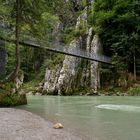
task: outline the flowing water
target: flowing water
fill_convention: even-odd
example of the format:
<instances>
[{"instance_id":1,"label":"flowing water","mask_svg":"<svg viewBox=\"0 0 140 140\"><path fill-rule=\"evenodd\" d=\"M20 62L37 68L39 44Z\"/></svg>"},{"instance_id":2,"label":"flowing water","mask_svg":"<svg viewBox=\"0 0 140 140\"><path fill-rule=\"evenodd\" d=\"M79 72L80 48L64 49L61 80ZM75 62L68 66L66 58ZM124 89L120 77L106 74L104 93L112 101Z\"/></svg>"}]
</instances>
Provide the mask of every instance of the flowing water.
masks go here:
<instances>
[{"instance_id":1,"label":"flowing water","mask_svg":"<svg viewBox=\"0 0 140 140\"><path fill-rule=\"evenodd\" d=\"M51 121L55 123L56 122L60 122L64 125L67 130L76 133L81 136L87 140L140 140L140 97L88 97L74 96L70 97L56 96L30 96L32 97L28 97L28 105L19 107L29 111L30 111L39 115L46 119Z\"/></svg>"}]
</instances>

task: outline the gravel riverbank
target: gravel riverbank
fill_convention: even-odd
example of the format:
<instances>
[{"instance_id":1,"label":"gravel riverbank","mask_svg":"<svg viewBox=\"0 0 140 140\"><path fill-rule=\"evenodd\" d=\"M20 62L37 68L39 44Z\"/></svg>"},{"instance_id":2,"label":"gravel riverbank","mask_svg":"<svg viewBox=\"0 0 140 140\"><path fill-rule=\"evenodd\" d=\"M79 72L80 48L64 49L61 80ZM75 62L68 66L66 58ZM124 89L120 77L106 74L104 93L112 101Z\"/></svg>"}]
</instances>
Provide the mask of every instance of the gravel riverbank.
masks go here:
<instances>
[{"instance_id":1,"label":"gravel riverbank","mask_svg":"<svg viewBox=\"0 0 140 140\"><path fill-rule=\"evenodd\" d=\"M38 116L27 111L22 110L18 109L10 108L0 108L0 140L82 140L82 139L72 134L71 134L63 129L54 129L52 128L53 124L50 122L45 120L39 116Z\"/></svg>"}]
</instances>

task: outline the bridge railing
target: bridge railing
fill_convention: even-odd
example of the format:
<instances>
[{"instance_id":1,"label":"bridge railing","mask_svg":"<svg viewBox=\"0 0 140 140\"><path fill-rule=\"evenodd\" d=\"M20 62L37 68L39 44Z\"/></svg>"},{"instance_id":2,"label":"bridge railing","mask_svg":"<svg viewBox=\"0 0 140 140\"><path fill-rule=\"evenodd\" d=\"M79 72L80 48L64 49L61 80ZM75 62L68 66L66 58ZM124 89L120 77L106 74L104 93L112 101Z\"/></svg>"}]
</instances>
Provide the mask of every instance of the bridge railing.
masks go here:
<instances>
[{"instance_id":1,"label":"bridge railing","mask_svg":"<svg viewBox=\"0 0 140 140\"><path fill-rule=\"evenodd\" d=\"M63 45L57 46L55 46L51 45L53 46L49 45L52 46L48 49L56 51L63 52L70 55L75 55L75 56L84 58L92 60L97 61L108 63L111 63L111 59L109 57L102 55L97 54L92 51L93 52L90 52L86 50L76 47L62 46Z\"/></svg>"},{"instance_id":2,"label":"bridge railing","mask_svg":"<svg viewBox=\"0 0 140 140\"><path fill-rule=\"evenodd\" d=\"M39 40L30 36L26 34L22 34L21 38L20 36L20 41L23 42L28 45L31 44L29 45L35 46L46 49L50 51L52 51L62 53L69 55L72 55L73 56L85 58L90 60L102 62L107 63L111 63L111 59L109 57L102 55L97 54L92 51L88 51L77 47L73 47L65 46L64 44L57 46L56 46L51 42L50 42L43 40ZM10 31L9 29L5 30L4 28L0 26L0 31L4 33L4 37L8 37L9 35L9 31Z\"/></svg>"}]
</instances>

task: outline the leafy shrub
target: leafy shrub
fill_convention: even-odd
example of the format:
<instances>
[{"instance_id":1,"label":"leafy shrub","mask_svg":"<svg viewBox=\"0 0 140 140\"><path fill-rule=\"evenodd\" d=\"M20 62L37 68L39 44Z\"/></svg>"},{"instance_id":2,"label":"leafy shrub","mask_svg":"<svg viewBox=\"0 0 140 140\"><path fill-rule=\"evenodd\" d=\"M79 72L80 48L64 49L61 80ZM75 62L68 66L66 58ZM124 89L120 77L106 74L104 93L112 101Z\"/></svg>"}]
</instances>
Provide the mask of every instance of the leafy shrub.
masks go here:
<instances>
[{"instance_id":1,"label":"leafy shrub","mask_svg":"<svg viewBox=\"0 0 140 140\"><path fill-rule=\"evenodd\" d=\"M13 94L5 93L0 93L0 107L4 107L15 106L20 105L27 104L27 102L26 95Z\"/></svg>"},{"instance_id":2,"label":"leafy shrub","mask_svg":"<svg viewBox=\"0 0 140 140\"><path fill-rule=\"evenodd\" d=\"M130 87L128 91L129 95L138 95L136 96L140 95L140 87Z\"/></svg>"},{"instance_id":3,"label":"leafy shrub","mask_svg":"<svg viewBox=\"0 0 140 140\"><path fill-rule=\"evenodd\" d=\"M67 27L63 32L62 37L61 35L62 41L64 44L67 44L69 43L74 39L75 29L74 27Z\"/></svg>"},{"instance_id":4,"label":"leafy shrub","mask_svg":"<svg viewBox=\"0 0 140 140\"><path fill-rule=\"evenodd\" d=\"M79 37L85 35L86 30L84 28L82 29L75 30L74 35L74 37Z\"/></svg>"}]
</instances>

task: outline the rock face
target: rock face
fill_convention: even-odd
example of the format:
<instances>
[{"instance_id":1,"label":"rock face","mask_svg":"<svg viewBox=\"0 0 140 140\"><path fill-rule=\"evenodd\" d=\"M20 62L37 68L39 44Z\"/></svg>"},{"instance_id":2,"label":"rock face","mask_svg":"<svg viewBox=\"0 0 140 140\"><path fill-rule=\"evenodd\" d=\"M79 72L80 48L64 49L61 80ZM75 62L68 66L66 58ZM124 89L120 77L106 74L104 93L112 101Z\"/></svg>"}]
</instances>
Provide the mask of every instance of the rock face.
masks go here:
<instances>
[{"instance_id":1,"label":"rock face","mask_svg":"<svg viewBox=\"0 0 140 140\"><path fill-rule=\"evenodd\" d=\"M61 92L69 92L71 90L74 83L74 79L76 75L76 70L78 66L79 62L79 59L75 57L70 56L66 56L64 62L63 60L63 65L61 69L57 84L58 95L59 94L61 94ZM77 40L73 40L70 45L70 49L72 47L80 47L81 41L80 39L75 39Z\"/></svg>"},{"instance_id":2,"label":"rock face","mask_svg":"<svg viewBox=\"0 0 140 140\"><path fill-rule=\"evenodd\" d=\"M51 70L47 68L46 71L44 83L43 87L43 91L47 92L48 93L55 93L61 95L61 94L70 93L75 91L75 89L88 88L95 92L100 86L100 80L99 67L99 63L97 62L85 60L71 56L65 56L65 58L62 65L58 65L55 69ZM69 45L69 49L74 48L78 49L79 48L85 49L85 51L94 52L95 54L99 54L101 51L101 43L99 38L97 34L96 36L93 31L93 28L88 29L87 26L87 20L86 9L85 12L77 19L76 30L78 30L79 26L82 26L83 29L84 27L85 33L79 36L72 41Z\"/></svg>"},{"instance_id":3,"label":"rock face","mask_svg":"<svg viewBox=\"0 0 140 140\"><path fill-rule=\"evenodd\" d=\"M57 69L49 70L47 67L46 70L45 79L43 87L43 91L46 91L47 93L51 93L55 92L57 83L58 83L58 79L60 75L61 66L60 68L59 64L56 68Z\"/></svg>"},{"instance_id":4,"label":"rock face","mask_svg":"<svg viewBox=\"0 0 140 140\"><path fill-rule=\"evenodd\" d=\"M20 70L18 75L15 80L16 85L16 89L18 89L22 86L24 79L24 75L23 71Z\"/></svg>"},{"instance_id":5,"label":"rock face","mask_svg":"<svg viewBox=\"0 0 140 140\"><path fill-rule=\"evenodd\" d=\"M91 72L91 88L95 90L93 91L97 91L98 88L100 88L100 75L99 70L100 66L99 68L99 62L92 61L91 64L90 68ZM96 35L95 34L91 43L91 51L95 53L96 54L100 54L101 50L101 43L99 37Z\"/></svg>"}]
</instances>

